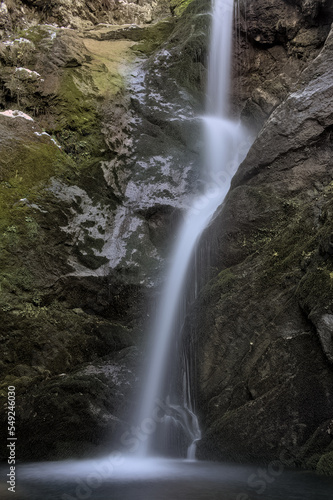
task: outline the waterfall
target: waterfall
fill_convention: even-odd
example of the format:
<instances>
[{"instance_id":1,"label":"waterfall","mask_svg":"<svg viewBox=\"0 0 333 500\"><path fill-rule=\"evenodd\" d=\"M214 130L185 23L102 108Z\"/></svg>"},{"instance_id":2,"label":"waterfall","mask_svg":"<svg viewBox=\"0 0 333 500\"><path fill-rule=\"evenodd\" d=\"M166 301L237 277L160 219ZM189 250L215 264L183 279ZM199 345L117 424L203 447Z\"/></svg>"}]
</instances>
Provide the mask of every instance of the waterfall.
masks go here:
<instances>
[{"instance_id":1,"label":"waterfall","mask_svg":"<svg viewBox=\"0 0 333 500\"><path fill-rule=\"evenodd\" d=\"M184 321L181 308L186 278L190 261L199 238L229 190L231 179L248 150L244 129L241 124L228 118L229 104L228 98L230 77L233 23L233 0L215 0L213 6L211 43L208 72L207 115L202 118L205 140L205 167L202 175L205 187L203 193L195 198L185 217L177 238L165 286L161 298L152 332L150 351L144 384L144 391L141 399L138 425L143 430L140 451L143 455L149 454L157 447L153 444L159 441L164 449L168 446L165 442L172 437L172 432L177 434L174 441L180 440L181 433L188 446L187 457L194 459L196 443L201 437L198 421L192 405L188 364L185 356L185 366L183 380L175 394L169 394L171 374L175 371L174 364L177 357L172 349L173 344L177 342L177 335Z\"/></svg>"},{"instance_id":2,"label":"waterfall","mask_svg":"<svg viewBox=\"0 0 333 500\"><path fill-rule=\"evenodd\" d=\"M213 0L211 39L208 65L207 103L207 114L219 117L223 117L227 116L229 108L229 98L228 100L230 81L230 74L232 50L233 10L234 0Z\"/></svg>"}]
</instances>

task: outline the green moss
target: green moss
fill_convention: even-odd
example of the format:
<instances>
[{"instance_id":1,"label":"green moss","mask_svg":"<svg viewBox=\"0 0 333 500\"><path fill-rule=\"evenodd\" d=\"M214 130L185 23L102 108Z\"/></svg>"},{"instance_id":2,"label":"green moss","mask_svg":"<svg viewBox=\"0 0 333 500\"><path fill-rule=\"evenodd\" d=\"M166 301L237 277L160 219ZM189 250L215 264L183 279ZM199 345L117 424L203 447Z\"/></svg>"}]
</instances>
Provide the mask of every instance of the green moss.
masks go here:
<instances>
[{"instance_id":1,"label":"green moss","mask_svg":"<svg viewBox=\"0 0 333 500\"><path fill-rule=\"evenodd\" d=\"M214 289L219 291L219 293L224 294L230 292L230 290L236 278L236 275L232 268L227 268L218 274L217 278L213 281L215 282L213 287Z\"/></svg>"},{"instance_id":2,"label":"green moss","mask_svg":"<svg viewBox=\"0 0 333 500\"><path fill-rule=\"evenodd\" d=\"M248 255L255 254L260 258L262 271L258 275L258 279L261 287L267 287L267 282L271 286L281 286L286 276L299 275L302 257L314 251L317 245L316 238L313 233L307 206L303 213L295 206L286 205L277 203L275 212L272 212L271 219L266 227L263 225L257 229L255 233L249 236L239 243L246 247Z\"/></svg>"},{"instance_id":3,"label":"green moss","mask_svg":"<svg viewBox=\"0 0 333 500\"><path fill-rule=\"evenodd\" d=\"M206 324L210 324L215 321L214 316L211 312L214 309L219 308L218 303L222 301L225 306L229 301L233 302L233 295L239 291L242 285L242 279L238 275L236 268L229 268L225 269L207 283L200 293L200 296L198 304L201 316L206 317Z\"/></svg>"},{"instance_id":4,"label":"green moss","mask_svg":"<svg viewBox=\"0 0 333 500\"><path fill-rule=\"evenodd\" d=\"M5 65L13 67L22 66L26 67L30 65L35 63L36 59L36 54L35 45L27 41L23 41L19 42L15 42L11 45L0 51L0 61L5 63ZM5 68L3 68L1 73L2 78L4 75Z\"/></svg>"},{"instance_id":5,"label":"green moss","mask_svg":"<svg viewBox=\"0 0 333 500\"><path fill-rule=\"evenodd\" d=\"M60 150L53 144L30 142L26 141L23 145L22 143L15 145L15 149L11 151L11 157L7 156L8 160L7 164L8 166L4 173L4 177L11 185L15 189L22 187L26 189L30 189L42 182L47 181L51 175L60 174L64 172L64 163L67 163L66 158Z\"/></svg>"},{"instance_id":6,"label":"green moss","mask_svg":"<svg viewBox=\"0 0 333 500\"><path fill-rule=\"evenodd\" d=\"M31 272L24 266L22 265L18 267L14 266L8 267L4 270L2 275L0 284L2 292L14 293L20 289L24 291L29 291L33 290L34 282L33 276Z\"/></svg>"},{"instance_id":7,"label":"green moss","mask_svg":"<svg viewBox=\"0 0 333 500\"><path fill-rule=\"evenodd\" d=\"M45 26L41 25L36 25L38 26L32 26L26 29L22 30L18 33L18 36L28 39L36 45L38 45L41 41L47 39L45 38L50 38L50 31L55 32L57 30L50 27Z\"/></svg>"},{"instance_id":8,"label":"green moss","mask_svg":"<svg viewBox=\"0 0 333 500\"><path fill-rule=\"evenodd\" d=\"M306 469L315 470L316 470L318 462L322 456L322 454L318 453L316 453L311 456L311 457L307 459L303 465Z\"/></svg>"},{"instance_id":9,"label":"green moss","mask_svg":"<svg viewBox=\"0 0 333 500\"><path fill-rule=\"evenodd\" d=\"M26 198L30 204L38 202L42 191L52 176L62 176L73 169L73 163L52 143L26 141L28 142L16 141L9 142L1 149L2 161L0 191L0 233L5 234L7 238L14 237L16 233L32 236L37 232L36 220L27 218L30 214L29 207L19 201Z\"/></svg>"},{"instance_id":10,"label":"green moss","mask_svg":"<svg viewBox=\"0 0 333 500\"><path fill-rule=\"evenodd\" d=\"M83 135L88 134L97 126L97 114L92 97L84 93L82 89L84 87L86 92L92 84L92 79L87 76L82 74L81 70L74 68L66 68L61 78L60 85L57 95L57 106L55 110L59 115L56 131L68 127L79 132Z\"/></svg>"},{"instance_id":11,"label":"green moss","mask_svg":"<svg viewBox=\"0 0 333 500\"><path fill-rule=\"evenodd\" d=\"M107 66L108 59L101 57L99 57L91 63L91 74L92 80L94 87L99 95L99 99L118 94L119 92L123 91L125 85L125 81L123 76L118 72L110 72Z\"/></svg>"},{"instance_id":12,"label":"green moss","mask_svg":"<svg viewBox=\"0 0 333 500\"><path fill-rule=\"evenodd\" d=\"M320 246L328 246L332 232L330 220L318 231L313 232L313 216L312 205L300 207L293 202L284 205L283 210L269 228L262 228L251 243L251 251L256 251L261 262L261 272L257 275L261 288L277 286L289 286L295 283L294 291L302 306L308 313L323 310L327 310L333 308L333 262L323 254L324 250L320 251Z\"/></svg>"},{"instance_id":13,"label":"green moss","mask_svg":"<svg viewBox=\"0 0 333 500\"><path fill-rule=\"evenodd\" d=\"M101 187L106 182L102 180L102 172L100 166L100 161L109 159L109 152L104 140L104 136L101 131L102 125L99 113L98 92L94 94L94 88L92 78L77 68L67 68L61 79L59 91L56 100L56 104L52 107L52 111L57 118L56 122L49 131L55 134L64 151L75 163L80 173L79 177L75 179L75 183L83 187L90 194L92 190L94 198L102 198L105 194Z\"/></svg>"},{"instance_id":14,"label":"green moss","mask_svg":"<svg viewBox=\"0 0 333 500\"><path fill-rule=\"evenodd\" d=\"M333 451L326 453L322 456L318 462L316 469L320 474L329 475L333 475Z\"/></svg>"},{"instance_id":15,"label":"green moss","mask_svg":"<svg viewBox=\"0 0 333 500\"><path fill-rule=\"evenodd\" d=\"M8 386L12 385L13 386L15 387L17 392L21 392L23 388L29 386L35 380L31 377L24 376L22 377L18 377L14 375L9 375L4 378L4 379L0 384L0 396L6 397L8 394Z\"/></svg>"},{"instance_id":16,"label":"green moss","mask_svg":"<svg viewBox=\"0 0 333 500\"><path fill-rule=\"evenodd\" d=\"M171 18L171 19L164 20L150 26L145 29L142 41L135 45L131 47L134 51L142 53L149 55L153 52L165 42L173 30L175 25L175 21Z\"/></svg>"},{"instance_id":17,"label":"green moss","mask_svg":"<svg viewBox=\"0 0 333 500\"><path fill-rule=\"evenodd\" d=\"M18 365L26 366L26 373L39 374L47 369L54 374L61 373L83 362L106 354L125 345L131 345L130 331L117 325L93 317L87 314L77 314L65 304L54 302L48 306L42 305L43 297L39 295L38 305L29 302L29 296L21 297L16 302L16 297L12 294L10 308L4 311L0 305L0 320L3 328L2 333L5 338L4 347L4 356L9 353L11 360L5 364L0 363L0 377L8 376L15 380L19 374ZM105 335L109 335L108 342L105 341Z\"/></svg>"},{"instance_id":18,"label":"green moss","mask_svg":"<svg viewBox=\"0 0 333 500\"><path fill-rule=\"evenodd\" d=\"M170 46L173 56L169 62L171 75L182 85L186 87L195 94L199 92L200 96L206 87L206 80L207 48L208 47L211 18L210 13L210 4L202 0L192 0L187 6L178 19L176 27L169 40Z\"/></svg>"},{"instance_id":19,"label":"green moss","mask_svg":"<svg viewBox=\"0 0 333 500\"><path fill-rule=\"evenodd\" d=\"M44 232L40 225L41 220L45 221L45 216L32 205L44 205L49 195L47 189L50 180L53 176L66 177L69 171L73 171L73 164L63 152L47 138L43 139L31 137L28 129L29 134L25 134L18 140L9 139L1 149L2 162L0 192L0 309L3 313L15 311L19 314L23 311L31 315L39 311L29 303L38 290L39 275L35 268L31 268L30 255L34 250L37 260L41 257L40 250L44 243Z\"/></svg>"},{"instance_id":20,"label":"green moss","mask_svg":"<svg viewBox=\"0 0 333 500\"><path fill-rule=\"evenodd\" d=\"M302 305L308 313L323 310L331 310L333 307L333 274L332 270L327 268L325 264L308 270L305 276L301 280L297 289L297 294L299 297Z\"/></svg>"},{"instance_id":21,"label":"green moss","mask_svg":"<svg viewBox=\"0 0 333 500\"><path fill-rule=\"evenodd\" d=\"M176 16L180 16L190 4L193 0L170 0L170 6L171 10Z\"/></svg>"}]
</instances>

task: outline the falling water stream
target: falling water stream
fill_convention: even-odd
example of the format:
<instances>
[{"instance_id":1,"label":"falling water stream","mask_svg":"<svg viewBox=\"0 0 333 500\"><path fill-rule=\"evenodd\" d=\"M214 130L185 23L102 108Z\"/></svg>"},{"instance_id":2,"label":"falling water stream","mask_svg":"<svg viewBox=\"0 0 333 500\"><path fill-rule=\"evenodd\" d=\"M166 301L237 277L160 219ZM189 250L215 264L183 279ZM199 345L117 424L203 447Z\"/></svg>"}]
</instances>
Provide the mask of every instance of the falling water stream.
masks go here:
<instances>
[{"instance_id":1,"label":"falling water stream","mask_svg":"<svg viewBox=\"0 0 333 500\"><path fill-rule=\"evenodd\" d=\"M144 441L140 453L149 456L158 437L158 432L166 432L166 427L179 426L187 436L189 443L187 457L193 459L195 454L195 444L201 437L199 425L193 410L190 387L183 387L181 400L175 400L175 394L165 394L166 380L172 375L174 360L171 345L175 338L175 329L180 328L184 321L181 315L180 307L191 258L200 236L212 217L217 208L223 201L229 189L231 179L241 161L247 152L248 148L245 131L241 124L229 118L229 86L231 66L233 15L233 0L215 0L213 6L211 48L209 57L207 107L207 114L202 119L204 131L205 147L205 160L202 175L204 186L203 192L193 200L181 226L171 260L171 264L152 331L152 344L139 414L138 425L153 417L157 405L162 401L167 410L160 430L153 433ZM186 386L189 378L184 378Z\"/></svg>"},{"instance_id":2,"label":"falling water stream","mask_svg":"<svg viewBox=\"0 0 333 500\"><path fill-rule=\"evenodd\" d=\"M149 437L137 454L127 455L122 451L115 451L108 456L89 460L24 464L17 466L17 490L14 496L16 500L250 500L332 500L333 478L317 477L313 474L288 471L288 464L274 462L275 467L239 466L205 462L153 457L154 443L163 432L177 423L187 437L188 457L194 458L196 442L200 439L200 430L191 399L190 372L185 366L181 390L176 394L170 393L168 381L174 368L170 359L170 351L174 357L172 346L182 321L175 321L182 313L181 303L184 290L184 284L192 255L199 237L228 192L231 179L249 146L244 129L241 124L229 118L228 91L229 87L232 43L233 0L214 0L211 52L209 56L209 75L207 105L207 113L202 120L205 136L206 150L203 177L205 188L201 195L195 198L184 219L172 257L172 262L152 333L153 339L145 387L137 423L149 423L153 415L159 415L161 429L148 433ZM3 499L12 498L12 493L8 493L7 476L8 468L0 467L1 477L6 478L0 482L0 494ZM160 454L165 454L162 446Z\"/></svg>"}]
</instances>

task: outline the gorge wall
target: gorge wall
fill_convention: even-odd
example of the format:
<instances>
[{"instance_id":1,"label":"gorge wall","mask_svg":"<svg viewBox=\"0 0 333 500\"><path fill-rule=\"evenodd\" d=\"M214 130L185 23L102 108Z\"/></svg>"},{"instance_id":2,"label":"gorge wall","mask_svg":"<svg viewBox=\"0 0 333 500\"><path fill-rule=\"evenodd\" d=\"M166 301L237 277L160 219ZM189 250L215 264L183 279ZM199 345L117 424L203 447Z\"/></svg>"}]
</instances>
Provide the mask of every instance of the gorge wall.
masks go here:
<instances>
[{"instance_id":1,"label":"gorge wall","mask_svg":"<svg viewBox=\"0 0 333 500\"><path fill-rule=\"evenodd\" d=\"M198 62L195 58L197 33L191 34L193 13L180 21L181 5L173 4L175 15L151 25L97 25L96 21L105 21L105 15L73 28L56 25L53 13L18 2L2 2L1 75L0 147L1 151L1 304L1 395L4 401L8 384L16 386L18 397L18 438L22 441L20 459L80 457L108 450L113 436L119 437L128 426L126 413L137 379L138 348L159 282L161 270L178 221L196 182L199 159L199 123L195 115L196 99L176 81L179 76L192 88L204 86ZM178 51L181 45L187 50L186 71ZM2 404L1 425L5 433L6 413Z\"/></svg>"},{"instance_id":2,"label":"gorge wall","mask_svg":"<svg viewBox=\"0 0 333 500\"><path fill-rule=\"evenodd\" d=\"M173 235L191 194L197 190L202 144L199 114L203 110L210 7L204 0L140 3L101 1L56 2L7 0L0 3L0 106L1 284L0 307L1 341L4 347L0 364L2 398L9 384L17 386L21 459L80 457L108 450L112 439L128 428L126 420L130 395L138 382L136 369L145 323L158 293ZM333 472L332 275L332 105L333 9L329 0L240 0L234 63L233 108L258 136L234 180L230 193L202 239L207 279L185 327L196 343L198 411L203 433L198 455L211 459L272 461L286 452L290 463L327 472ZM5 412L1 415L1 426L5 426Z\"/></svg>"},{"instance_id":3,"label":"gorge wall","mask_svg":"<svg viewBox=\"0 0 333 500\"><path fill-rule=\"evenodd\" d=\"M197 337L200 414L206 430L201 445L201 457L213 455L218 458L267 462L284 458L286 464L314 468L327 473L332 470L333 447L332 436L332 275L331 243L332 225L331 213L332 195L332 96L333 92L332 53L333 32L331 28L333 9L328 2L266 2L241 3L243 14L240 23L241 36L247 22L247 33L238 43L241 73L235 72L236 83L240 79L235 99L245 120L261 129L246 159L235 176L228 197L203 239L210 242L211 279L206 285L196 306L196 322L187 326Z\"/></svg>"}]
</instances>

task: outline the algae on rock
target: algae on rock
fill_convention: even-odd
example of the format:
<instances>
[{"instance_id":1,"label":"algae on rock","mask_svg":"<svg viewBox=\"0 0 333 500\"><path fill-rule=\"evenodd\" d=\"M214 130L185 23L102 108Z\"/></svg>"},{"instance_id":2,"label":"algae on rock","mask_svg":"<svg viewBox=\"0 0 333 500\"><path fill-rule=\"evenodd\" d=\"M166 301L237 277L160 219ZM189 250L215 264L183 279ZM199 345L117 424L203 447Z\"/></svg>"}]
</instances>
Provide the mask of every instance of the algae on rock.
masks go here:
<instances>
[{"instance_id":1,"label":"algae on rock","mask_svg":"<svg viewBox=\"0 0 333 500\"><path fill-rule=\"evenodd\" d=\"M14 383L22 397L18 406L21 445L41 451L34 458L60 458L93 453L118 430L126 427L127 388L135 386L134 370L119 368L134 365L137 354L133 345L139 341L148 309L146 303L147 295L155 293L157 274L165 256L165 243L174 232L195 180L198 161L197 139L199 126L193 118L192 106L196 101L173 80L167 80L163 45L173 31L177 20L168 18L158 24L134 29L102 26L93 27L77 10L73 19L63 18L75 25L85 25L84 31L70 30L51 25L18 25L19 33L12 33L9 22L0 44L1 78L1 155L1 284L0 311L3 328L2 339L4 347L0 367L2 378L1 395L5 396L6 384ZM26 12L37 20L51 21L60 19L60 2L36 14L34 2L26 2ZM73 429L73 435L53 446L59 426L48 426L54 415L62 426ZM38 429L44 430L46 421L48 433L46 446L40 447ZM86 427L79 433L80 410L95 431ZM118 389L113 375L120 370L123 375ZM174 92L173 105L169 106L170 92ZM33 426L37 434L28 435ZM6 425L3 413L0 425ZM173 121L176 113L182 117ZM107 366L111 374L104 374ZM48 403L44 398L51 393ZM46 408L42 413L38 405ZM72 8L79 8L79 1Z\"/></svg>"}]
</instances>

